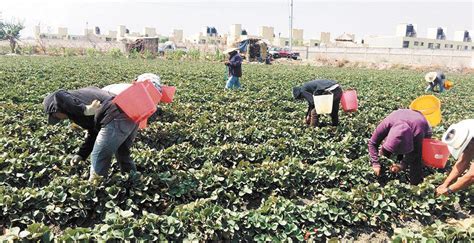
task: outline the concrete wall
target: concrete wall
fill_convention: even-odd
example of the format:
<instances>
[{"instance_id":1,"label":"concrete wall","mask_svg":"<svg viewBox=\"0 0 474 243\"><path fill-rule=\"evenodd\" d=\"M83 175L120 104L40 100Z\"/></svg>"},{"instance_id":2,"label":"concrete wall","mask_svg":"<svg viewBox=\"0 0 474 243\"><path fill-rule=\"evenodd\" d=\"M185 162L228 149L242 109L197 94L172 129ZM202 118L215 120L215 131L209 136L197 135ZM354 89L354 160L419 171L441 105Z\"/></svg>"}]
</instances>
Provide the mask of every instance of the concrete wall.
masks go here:
<instances>
[{"instance_id":1,"label":"concrete wall","mask_svg":"<svg viewBox=\"0 0 474 243\"><path fill-rule=\"evenodd\" d=\"M427 49L423 50L411 49L371 48L338 48L304 47L305 48L297 47L293 50L299 52L301 57L305 59L328 59L347 60L353 62L380 63L427 66L436 65L456 68L467 67L474 68L474 52L470 51L444 50L435 50Z\"/></svg>"}]
</instances>

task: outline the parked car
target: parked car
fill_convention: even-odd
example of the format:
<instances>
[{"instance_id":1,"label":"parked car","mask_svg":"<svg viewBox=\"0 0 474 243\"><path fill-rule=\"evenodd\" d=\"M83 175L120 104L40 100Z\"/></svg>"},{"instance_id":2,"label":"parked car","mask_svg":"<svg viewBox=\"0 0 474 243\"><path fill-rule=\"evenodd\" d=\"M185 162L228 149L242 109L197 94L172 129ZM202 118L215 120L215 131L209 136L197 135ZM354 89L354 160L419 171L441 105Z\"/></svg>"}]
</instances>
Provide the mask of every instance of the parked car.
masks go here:
<instances>
[{"instance_id":1,"label":"parked car","mask_svg":"<svg viewBox=\"0 0 474 243\"><path fill-rule=\"evenodd\" d=\"M300 58L300 54L297 52L293 52L288 49L290 48L285 48L273 47L269 49L269 53L271 54L274 59L281 58L291 58L294 60L296 60Z\"/></svg>"},{"instance_id":2,"label":"parked car","mask_svg":"<svg viewBox=\"0 0 474 243\"><path fill-rule=\"evenodd\" d=\"M160 55L164 55L166 52L183 51L186 53L188 52L188 49L186 47L182 46L176 46L174 43L170 42L166 42L158 48L159 53Z\"/></svg>"}]
</instances>

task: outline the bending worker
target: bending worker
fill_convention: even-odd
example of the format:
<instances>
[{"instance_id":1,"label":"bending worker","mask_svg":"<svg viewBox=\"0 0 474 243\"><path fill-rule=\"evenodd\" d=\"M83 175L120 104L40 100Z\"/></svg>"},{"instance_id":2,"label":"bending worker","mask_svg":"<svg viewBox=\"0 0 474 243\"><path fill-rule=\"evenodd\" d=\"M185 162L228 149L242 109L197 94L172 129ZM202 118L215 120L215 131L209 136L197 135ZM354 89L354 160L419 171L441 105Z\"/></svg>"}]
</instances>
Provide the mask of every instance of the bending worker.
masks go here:
<instances>
[{"instance_id":1,"label":"bending worker","mask_svg":"<svg viewBox=\"0 0 474 243\"><path fill-rule=\"evenodd\" d=\"M467 119L469 120L464 120L456 124L451 125L445 133L444 133L442 141L447 144L450 152L457 161L446 179L436 190L436 195L447 195L466 188L473 184L474 184L474 164L472 163L474 160L474 119ZM463 176L462 174L467 170L467 171Z\"/></svg>"},{"instance_id":2,"label":"bending worker","mask_svg":"<svg viewBox=\"0 0 474 243\"><path fill-rule=\"evenodd\" d=\"M391 157L393 155L397 155L397 163L390 167L391 173L397 173L405 168L409 167L409 178L411 184L416 185L423 181L422 144L423 138L431 138L432 132L429 124L426 119L420 112L408 109L401 109L393 112L388 116L379 124L369 140L368 146L372 168L378 177L381 172L381 165L379 161L379 156Z\"/></svg>"},{"instance_id":3,"label":"bending worker","mask_svg":"<svg viewBox=\"0 0 474 243\"><path fill-rule=\"evenodd\" d=\"M88 134L83 144L76 155L72 158L72 162L76 163L87 158L90 154L92 159L89 181L93 182L98 181L103 177L107 175L111 162L112 156L115 155L122 171L135 175L136 170L136 166L130 155L130 150L137 133L138 125L131 120L112 102L113 96L107 92L95 87L89 87L71 91L61 90L56 91L45 98L43 102L44 110L48 115L48 123L53 125L64 119L69 119L81 127L87 130Z\"/></svg>"},{"instance_id":4,"label":"bending worker","mask_svg":"<svg viewBox=\"0 0 474 243\"><path fill-rule=\"evenodd\" d=\"M242 69L241 65L242 63L242 59L236 48L232 48L225 51L225 52L229 54L229 60L225 62L225 64L228 68L228 79L225 87L226 89L241 88L240 77L242 77Z\"/></svg>"},{"instance_id":5,"label":"bending worker","mask_svg":"<svg viewBox=\"0 0 474 243\"><path fill-rule=\"evenodd\" d=\"M321 95L328 92L332 93L334 96L333 100L333 104L331 113L332 125L336 127L339 123L339 118L338 113L339 109L339 105L342 95L342 89L336 81L332 80L313 80L303 84L302 86L298 86L293 88L293 97L296 99L305 99L308 103L308 108L305 117L305 123L311 126L315 127L320 125L318 115L316 112L313 95Z\"/></svg>"},{"instance_id":6,"label":"bending worker","mask_svg":"<svg viewBox=\"0 0 474 243\"><path fill-rule=\"evenodd\" d=\"M425 92L431 91L432 92L437 92L441 93L442 92L446 89L450 89L452 87L452 83L451 81L447 81L446 78L445 74L442 72L430 72L425 75L425 80L428 84L427 88L426 88ZM436 90L436 85L438 88L438 90Z\"/></svg>"}]
</instances>

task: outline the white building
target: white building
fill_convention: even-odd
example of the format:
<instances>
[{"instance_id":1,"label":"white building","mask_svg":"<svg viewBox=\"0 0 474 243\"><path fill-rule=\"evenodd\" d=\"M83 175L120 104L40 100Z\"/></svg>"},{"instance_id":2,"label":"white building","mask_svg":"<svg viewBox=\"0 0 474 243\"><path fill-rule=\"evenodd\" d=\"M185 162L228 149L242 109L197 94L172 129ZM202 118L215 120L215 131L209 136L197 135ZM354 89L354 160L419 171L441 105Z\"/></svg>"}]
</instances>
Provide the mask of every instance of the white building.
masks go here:
<instances>
[{"instance_id":1,"label":"white building","mask_svg":"<svg viewBox=\"0 0 474 243\"><path fill-rule=\"evenodd\" d=\"M177 43L183 43L183 30L179 29L174 29L170 39L174 42Z\"/></svg>"},{"instance_id":2,"label":"white building","mask_svg":"<svg viewBox=\"0 0 474 243\"><path fill-rule=\"evenodd\" d=\"M259 33L261 38L268 40L271 42L273 41L275 37L274 32L274 27L266 26L261 26L260 29L260 33Z\"/></svg>"},{"instance_id":3,"label":"white building","mask_svg":"<svg viewBox=\"0 0 474 243\"><path fill-rule=\"evenodd\" d=\"M426 49L436 49L459 50L474 50L474 44L471 39L469 31L464 31L456 32L454 40L447 40L446 36L446 28L439 27L437 28L428 28L427 37L423 38L419 37L416 33L416 29L415 25L402 24L397 27L396 36L369 36L364 38L364 42L368 47L381 48L403 48Z\"/></svg>"}]
</instances>

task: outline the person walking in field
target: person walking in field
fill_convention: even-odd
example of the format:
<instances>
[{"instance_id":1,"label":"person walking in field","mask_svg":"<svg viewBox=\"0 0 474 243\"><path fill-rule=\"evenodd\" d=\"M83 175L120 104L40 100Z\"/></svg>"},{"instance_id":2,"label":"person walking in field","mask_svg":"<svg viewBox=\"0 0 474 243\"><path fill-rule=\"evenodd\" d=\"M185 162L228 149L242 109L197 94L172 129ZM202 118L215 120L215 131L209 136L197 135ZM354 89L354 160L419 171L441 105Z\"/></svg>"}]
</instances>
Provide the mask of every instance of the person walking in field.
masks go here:
<instances>
[{"instance_id":1,"label":"person walking in field","mask_svg":"<svg viewBox=\"0 0 474 243\"><path fill-rule=\"evenodd\" d=\"M467 119L455 124L451 125L443 135L442 141L447 144L450 152L457 161L448 176L442 184L436 188L436 195L447 195L465 189L474 184L474 119ZM467 173L463 174L467 169Z\"/></svg>"},{"instance_id":2,"label":"person walking in field","mask_svg":"<svg viewBox=\"0 0 474 243\"><path fill-rule=\"evenodd\" d=\"M441 93L445 91L445 90L449 90L453 85L454 84L450 81L446 80L446 75L442 72L430 72L425 75L425 80L428 84L427 88L426 88L425 92L429 92L429 91L433 92L437 92ZM438 89L435 88L438 87Z\"/></svg>"},{"instance_id":3,"label":"person walking in field","mask_svg":"<svg viewBox=\"0 0 474 243\"><path fill-rule=\"evenodd\" d=\"M318 115L315 108L315 105L313 96L317 95L321 95L326 93L330 93L334 94L332 110L331 112L332 126L337 126L339 123L339 107L340 101L342 97L343 92L341 87L336 81L332 80L312 80L301 85L293 88L293 97L298 100L306 100L308 103L308 108L304 120L306 124L312 127L320 126Z\"/></svg>"},{"instance_id":4,"label":"person walking in field","mask_svg":"<svg viewBox=\"0 0 474 243\"><path fill-rule=\"evenodd\" d=\"M128 118L112 100L114 96L108 92L95 87L89 87L80 89L68 91L64 90L58 90L44 98L43 104L44 108L44 112L48 115L48 124L53 125L65 119L69 119L81 127L87 130L88 134L83 144L76 155L75 154L70 162L77 163L91 155L91 164L89 181L95 183L99 182L101 178L107 176L108 171L111 164L111 159L114 154L123 172L130 173L133 177L136 172L136 166L130 155L130 150L137 133L138 125Z\"/></svg>"},{"instance_id":5,"label":"person walking in field","mask_svg":"<svg viewBox=\"0 0 474 243\"><path fill-rule=\"evenodd\" d=\"M379 156L391 157L393 155L397 155L397 163L390 167L391 173L397 173L409 167L409 178L411 184L416 185L423 181L422 145L423 138L431 138L432 134L432 130L423 114L417 111L408 109L401 109L393 112L388 116L379 124L369 140L368 147L372 168L378 177L381 173L381 165L379 161Z\"/></svg>"},{"instance_id":6,"label":"person walking in field","mask_svg":"<svg viewBox=\"0 0 474 243\"><path fill-rule=\"evenodd\" d=\"M233 89L235 88L240 89L241 87L240 79L242 76L242 59L236 48L232 48L225 51L225 52L229 54L229 59L225 63L225 64L228 68L228 79L225 88L228 89Z\"/></svg>"}]
</instances>

